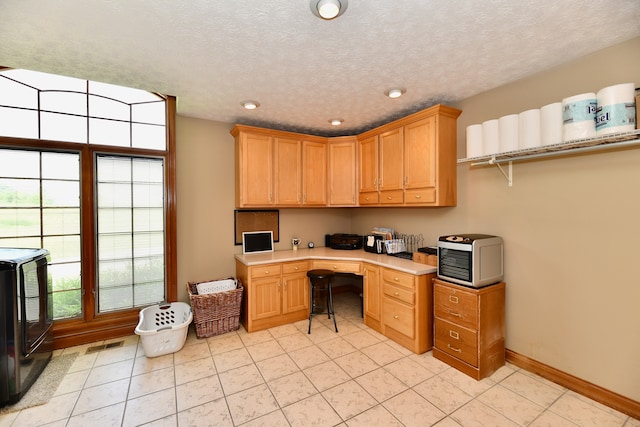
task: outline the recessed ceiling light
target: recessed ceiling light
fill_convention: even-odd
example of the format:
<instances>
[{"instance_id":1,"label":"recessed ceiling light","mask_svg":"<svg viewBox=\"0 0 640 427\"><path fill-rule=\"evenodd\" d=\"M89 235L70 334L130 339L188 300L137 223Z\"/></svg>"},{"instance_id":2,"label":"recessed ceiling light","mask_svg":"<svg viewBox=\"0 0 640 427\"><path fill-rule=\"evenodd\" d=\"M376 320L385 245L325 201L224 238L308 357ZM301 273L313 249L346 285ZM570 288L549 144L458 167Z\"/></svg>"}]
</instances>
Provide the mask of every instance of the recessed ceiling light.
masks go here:
<instances>
[{"instance_id":1,"label":"recessed ceiling light","mask_svg":"<svg viewBox=\"0 0 640 427\"><path fill-rule=\"evenodd\" d=\"M329 123L334 126L337 126L341 125L344 121L344 120L339 118L329 119Z\"/></svg>"},{"instance_id":2,"label":"recessed ceiling light","mask_svg":"<svg viewBox=\"0 0 640 427\"><path fill-rule=\"evenodd\" d=\"M343 14L346 10L348 6L348 0L310 0L310 7L313 14L325 20L331 20Z\"/></svg>"},{"instance_id":3,"label":"recessed ceiling light","mask_svg":"<svg viewBox=\"0 0 640 427\"><path fill-rule=\"evenodd\" d=\"M406 91L406 89L400 88L393 88L395 89L391 89L385 92L385 95L391 98L397 98L403 95Z\"/></svg>"},{"instance_id":4,"label":"recessed ceiling light","mask_svg":"<svg viewBox=\"0 0 640 427\"><path fill-rule=\"evenodd\" d=\"M252 110L257 108L261 105L258 103L259 102L247 100L249 101L245 101L241 102L241 104L245 109Z\"/></svg>"}]
</instances>

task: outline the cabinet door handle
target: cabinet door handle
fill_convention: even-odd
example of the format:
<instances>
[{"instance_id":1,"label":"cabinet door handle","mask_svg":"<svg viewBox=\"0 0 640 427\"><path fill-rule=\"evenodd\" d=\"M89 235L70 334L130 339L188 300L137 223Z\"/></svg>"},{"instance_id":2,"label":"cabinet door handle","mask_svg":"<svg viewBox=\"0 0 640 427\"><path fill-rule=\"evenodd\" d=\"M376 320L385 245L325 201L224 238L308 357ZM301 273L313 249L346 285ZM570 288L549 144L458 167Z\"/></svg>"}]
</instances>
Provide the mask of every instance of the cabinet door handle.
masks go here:
<instances>
[{"instance_id":1,"label":"cabinet door handle","mask_svg":"<svg viewBox=\"0 0 640 427\"><path fill-rule=\"evenodd\" d=\"M450 310L449 311L448 310L449 314L455 317L461 317L461 314L456 312L454 312Z\"/></svg>"},{"instance_id":2,"label":"cabinet door handle","mask_svg":"<svg viewBox=\"0 0 640 427\"><path fill-rule=\"evenodd\" d=\"M458 297L453 295L450 295L449 297L449 301L453 303L457 304L459 301Z\"/></svg>"},{"instance_id":3,"label":"cabinet door handle","mask_svg":"<svg viewBox=\"0 0 640 427\"><path fill-rule=\"evenodd\" d=\"M447 344L447 347L451 350L455 352L460 353L462 352L462 350L451 346L450 344Z\"/></svg>"},{"instance_id":4,"label":"cabinet door handle","mask_svg":"<svg viewBox=\"0 0 640 427\"><path fill-rule=\"evenodd\" d=\"M454 339L459 340L459 333L455 331L451 330L449 332L450 337Z\"/></svg>"}]
</instances>

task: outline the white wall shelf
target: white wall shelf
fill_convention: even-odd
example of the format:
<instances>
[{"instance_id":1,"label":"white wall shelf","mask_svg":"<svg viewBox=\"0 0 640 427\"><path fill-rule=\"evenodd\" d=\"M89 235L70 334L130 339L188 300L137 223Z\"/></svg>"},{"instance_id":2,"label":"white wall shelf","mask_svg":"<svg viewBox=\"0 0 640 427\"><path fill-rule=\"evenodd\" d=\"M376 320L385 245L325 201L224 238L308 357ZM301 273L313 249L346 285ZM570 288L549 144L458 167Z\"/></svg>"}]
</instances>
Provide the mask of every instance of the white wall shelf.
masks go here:
<instances>
[{"instance_id":1,"label":"white wall shelf","mask_svg":"<svg viewBox=\"0 0 640 427\"><path fill-rule=\"evenodd\" d=\"M507 152L469 158L457 159L458 164L468 163L473 166L496 165L507 180L509 186L513 186L512 171L512 163L514 162L581 153L598 151L610 149L621 148L640 145L640 129L632 131L612 134L600 137L576 140L567 142ZM508 163L508 173L501 167L501 163Z\"/></svg>"}]
</instances>

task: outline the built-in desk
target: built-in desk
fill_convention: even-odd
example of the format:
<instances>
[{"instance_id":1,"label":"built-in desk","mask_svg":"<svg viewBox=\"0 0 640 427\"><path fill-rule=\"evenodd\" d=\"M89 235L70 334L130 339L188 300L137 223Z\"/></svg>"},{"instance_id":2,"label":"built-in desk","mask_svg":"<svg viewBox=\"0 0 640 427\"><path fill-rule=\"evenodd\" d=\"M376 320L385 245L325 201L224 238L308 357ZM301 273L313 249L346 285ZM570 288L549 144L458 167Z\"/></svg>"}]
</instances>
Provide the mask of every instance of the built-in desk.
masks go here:
<instances>
[{"instance_id":1,"label":"built-in desk","mask_svg":"<svg viewBox=\"0 0 640 427\"><path fill-rule=\"evenodd\" d=\"M246 330L250 332L307 319L309 314L309 283L305 273L312 269L322 268L342 273L351 273L363 276L364 323L412 351L419 354L430 350L433 344L433 301L432 280L435 276L436 267L386 255L373 254L362 250L335 250L322 247L311 249L303 249L254 254L236 254L236 275L243 283L245 290L243 301L242 322Z\"/></svg>"}]
</instances>

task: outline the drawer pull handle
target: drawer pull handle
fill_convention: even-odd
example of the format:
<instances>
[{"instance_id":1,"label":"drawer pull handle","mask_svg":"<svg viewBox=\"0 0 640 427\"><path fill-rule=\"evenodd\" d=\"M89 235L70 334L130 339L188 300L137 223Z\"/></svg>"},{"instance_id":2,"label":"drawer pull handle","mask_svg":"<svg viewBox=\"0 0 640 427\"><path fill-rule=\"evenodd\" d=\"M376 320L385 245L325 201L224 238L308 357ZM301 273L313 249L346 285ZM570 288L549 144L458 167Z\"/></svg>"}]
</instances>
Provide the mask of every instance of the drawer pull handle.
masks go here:
<instances>
[{"instance_id":1,"label":"drawer pull handle","mask_svg":"<svg viewBox=\"0 0 640 427\"><path fill-rule=\"evenodd\" d=\"M267 270L266 269L265 274L269 274L269 270Z\"/></svg>"},{"instance_id":2,"label":"drawer pull handle","mask_svg":"<svg viewBox=\"0 0 640 427\"><path fill-rule=\"evenodd\" d=\"M416 199L420 199L421 197L421 195L416 195L415 197Z\"/></svg>"},{"instance_id":3,"label":"drawer pull handle","mask_svg":"<svg viewBox=\"0 0 640 427\"><path fill-rule=\"evenodd\" d=\"M394 319L399 319L399 315L394 315L394 317L393 315Z\"/></svg>"},{"instance_id":4,"label":"drawer pull handle","mask_svg":"<svg viewBox=\"0 0 640 427\"><path fill-rule=\"evenodd\" d=\"M395 276L394 281L398 282L396 281L399 281L399 279L400 278L396 277Z\"/></svg>"},{"instance_id":5,"label":"drawer pull handle","mask_svg":"<svg viewBox=\"0 0 640 427\"><path fill-rule=\"evenodd\" d=\"M459 302L458 297L453 295L450 295L449 297L449 301L456 304Z\"/></svg>"},{"instance_id":6,"label":"drawer pull handle","mask_svg":"<svg viewBox=\"0 0 640 427\"><path fill-rule=\"evenodd\" d=\"M455 331L451 330L450 330L449 334L451 338L458 340L459 338L459 333Z\"/></svg>"},{"instance_id":7,"label":"drawer pull handle","mask_svg":"<svg viewBox=\"0 0 640 427\"><path fill-rule=\"evenodd\" d=\"M449 311L449 314L456 317L461 317L461 314L454 312L453 313L450 309Z\"/></svg>"},{"instance_id":8,"label":"drawer pull handle","mask_svg":"<svg viewBox=\"0 0 640 427\"><path fill-rule=\"evenodd\" d=\"M299 271L299 267L295 266L297 267L293 268L297 271L298 269Z\"/></svg>"},{"instance_id":9,"label":"drawer pull handle","mask_svg":"<svg viewBox=\"0 0 640 427\"><path fill-rule=\"evenodd\" d=\"M335 265L334 264L333 269L337 269L337 266Z\"/></svg>"},{"instance_id":10,"label":"drawer pull handle","mask_svg":"<svg viewBox=\"0 0 640 427\"><path fill-rule=\"evenodd\" d=\"M451 350L455 352L460 353L462 352L462 350L451 346L450 344L447 344L447 347Z\"/></svg>"},{"instance_id":11,"label":"drawer pull handle","mask_svg":"<svg viewBox=\"0 0 640 427\"><path fill-rule=\"evenodd\" d=\"M391 196L387 196L388 201L389 200L392 200L392 197Z\"/></svg>"},{"instance_id":12,"label":"drawer pull handle","mask_svg":"<svg viewBox=\"0 0 640 427\"><path fill-rule=\"evenodd\" d=\"M395 291L397 292L394 292L394 296L399 296L399 292Z\"/></svg>"}]
</instances>

